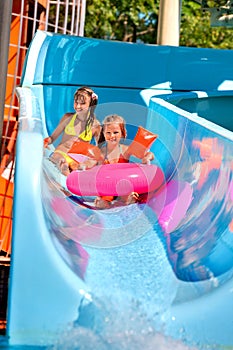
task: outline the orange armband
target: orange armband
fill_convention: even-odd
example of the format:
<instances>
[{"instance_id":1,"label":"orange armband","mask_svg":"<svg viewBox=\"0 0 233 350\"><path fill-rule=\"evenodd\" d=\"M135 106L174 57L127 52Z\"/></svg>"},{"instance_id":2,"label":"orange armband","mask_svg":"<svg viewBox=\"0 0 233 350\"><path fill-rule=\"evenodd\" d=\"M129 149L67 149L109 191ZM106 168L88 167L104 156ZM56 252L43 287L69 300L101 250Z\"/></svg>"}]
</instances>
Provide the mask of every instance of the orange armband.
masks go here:
<instances>
[{"instance_id":1,"label":"orange armband","mask_svg":"<svg viewBox=\"0 0 233 350\"><path fill-rule=\"evenodd\" d=\"M96 146L89 143L90 142L85 142L80 140L79 141L75 141L72 145L72 146L68 152L69 155L74 154L80 154L85 155L92 159L94 159L98 161L102 160L102 157L100 149Z\"/></svg>"},{"instance_id":2,"label":"orange armband","mask_svg":"<svg viewBox=\"0 0 233 350\"><path fill-rule=\"evenodd\" d=\"M128 153L137 157L138 158L142 159L144 157L145 153L156 139L157 139L158 135L155 134L146 129L139 125L138 130L133 141L132 142L129 146L127 152Z\"/></svg>"}]
</instances>

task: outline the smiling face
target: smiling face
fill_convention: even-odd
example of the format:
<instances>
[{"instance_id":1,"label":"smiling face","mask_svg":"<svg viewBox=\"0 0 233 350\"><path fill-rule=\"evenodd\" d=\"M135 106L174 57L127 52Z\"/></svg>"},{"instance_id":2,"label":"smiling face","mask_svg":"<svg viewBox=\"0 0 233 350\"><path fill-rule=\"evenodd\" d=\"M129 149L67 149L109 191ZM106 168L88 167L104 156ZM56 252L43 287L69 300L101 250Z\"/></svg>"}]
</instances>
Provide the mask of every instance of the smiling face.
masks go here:
<instances>
[{"instance_id":1,"label":"smiling face","mask_svg":"<svg viewBox=\"0 0 233 350\"><path fill-rule=\"evenodd\" d=\"M84 119L87 117L88 111L90 106L91 98L87 93L81 93L77 95L74 101L74 108L80 119L86 120Z\"/></svg>"},{"instance_id":2,"label":"smiling face","mask_svg":"<svg viewBox=\"0 0 233 350\"><path fill-rule=\"evenodd\" d=\"M104 125L104 129L103 131L105 139L108 144L110 144L114 145L119 144L122 137L122 133L120 124L118 123L108 123Z\"/></svg>"}]
</instances>

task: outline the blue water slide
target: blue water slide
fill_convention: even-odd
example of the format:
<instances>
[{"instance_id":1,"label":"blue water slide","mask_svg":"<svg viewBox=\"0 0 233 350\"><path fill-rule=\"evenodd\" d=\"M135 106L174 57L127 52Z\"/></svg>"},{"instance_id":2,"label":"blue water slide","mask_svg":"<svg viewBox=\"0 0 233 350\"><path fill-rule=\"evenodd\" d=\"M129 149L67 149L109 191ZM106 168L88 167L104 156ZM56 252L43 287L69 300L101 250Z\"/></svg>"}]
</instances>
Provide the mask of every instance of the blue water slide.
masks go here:
<instances>
[{"instance_id":1,"label":"blue water slide","mask_svg":"<svg viewBox=\"0 0 233 350\"><path fill-rule=\"evenodd\" d=\"M35 346L74 349L149 349L160 344L167 349L225 349L233 346L232 322L233 298L233 143L232 124L233 78L233 51L133 44L76 37L38 31L31 44L25 63L21 84L17 89L20 107L16 155L13 234L8 307L7 333L10 345ZM48 157L54 146L48 151L43 150L43 138L52 133L63 113L73 110L73 93L82 85L91 86L100 97L96 112L99 121L112 112L120 114L126 118L129 141L133 139L139 124L159 136L150 149L156 154L153 163L163 171L165 182L145 203L97 211L93 206L93 198L79 197L69 191L66 185L66 179L50 161Z\"/></svg>"}]
</instances>

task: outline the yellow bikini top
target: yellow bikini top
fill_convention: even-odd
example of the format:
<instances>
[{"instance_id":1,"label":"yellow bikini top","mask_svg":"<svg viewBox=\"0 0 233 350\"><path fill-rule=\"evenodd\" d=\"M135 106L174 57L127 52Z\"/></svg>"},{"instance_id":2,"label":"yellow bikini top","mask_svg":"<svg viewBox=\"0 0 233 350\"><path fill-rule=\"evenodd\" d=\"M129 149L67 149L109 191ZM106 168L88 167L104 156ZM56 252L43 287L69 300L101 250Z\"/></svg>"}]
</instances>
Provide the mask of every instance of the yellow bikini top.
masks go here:
<instances>
[{"instance_id":1,"label":"yellow bikini top","mask_svg":"<svg viewBox=\"0 0 233 350\"><path fill-rule=\"evenodd\" d=\"M72 117L70 121L66 126L65 129L65 133L68 135L75 136L77 135L75 130L75 126L74 125L76 117L76 112ZM84 141L91 141L92 137L92 130L90 125L88 125L84 131L80 134L79 135L78 137Z\"/></svg>"}]
</instances>

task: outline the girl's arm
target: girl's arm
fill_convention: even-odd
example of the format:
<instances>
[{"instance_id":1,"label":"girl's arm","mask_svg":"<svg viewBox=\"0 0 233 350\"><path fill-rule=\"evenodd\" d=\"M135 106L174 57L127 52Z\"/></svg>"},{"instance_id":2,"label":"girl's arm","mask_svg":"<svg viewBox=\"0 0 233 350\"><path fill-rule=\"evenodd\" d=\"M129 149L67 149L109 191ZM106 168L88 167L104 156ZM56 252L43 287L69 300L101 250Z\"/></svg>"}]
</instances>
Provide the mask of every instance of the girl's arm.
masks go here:
<instances>
[{"instance_id":1,"label":"girl's arm","mask_svg":"<svg viewBox=\"0 0 233 350\"><path fill-rule=\"evenodd\" d=\"M151 161L154 160L155 156L154 158L154 153L149 151L146 151L141 159L143 164L150 164ZM123 145L124 147L124 157L127 159L129 159L131 155L128 151L129 146Z\"/></svg>"},{"instance_id":2,"label":"girl's arm","mask_svg":"<svg viewBox=\"0 0 233 350\"><path fill-rule=\"evenodd\" d=\"M44 147L46 148L56 140L61 134L64 130L68 122L68 121L73 114L71 113L66 113L61 119L58 125L51 135L44 139Z\"/></svg>"},{"instance_id":3,"label":"girl's arm","mask_svg":"<svg viewBox=\"0 0 233 350\"><path fill-rule=\"evenodd\" d=\"M98 160L97 165L101 165L104 164L105 156L106 152L106 148L107 147L103 146L101 148L100 146L101 155L100 153L100 158Z\"/></svg>"},{"instance_id":4,"label":"girl's arm","mask_svg":"<svg viewBox=\"0 0 233 350\"><path fill-rule=\"evenodd\" d=\"M146 153L145 151L144 157L142 159L142 163L145 164L150 164L151 161L154 160L154 154L152 152L148 151Z\"/></svg>"},{"instance_id":5,"label":"girl's arm","mask_svg":"<svg viewBox=\"0 0 233 350\"><path fill-rule=\"evenodd\" d=\"M90 158L81 163L80 162L77 169L80 170L85 170L90 169L95 166L98 165L100 165L104 163L104 156L103 149L100 149L101 153L99 158L98 159Z\"/></svg>"},{"instance_id":6,"label":"girl's arm","mask_svg":"<svg viewBox=\"0 0 233 350\"><path fill-rule=\"evenodd\" d=\"M96 143L97 146L99 139L99 137L101 132L102 126L101 128L101 123L96 119L95 118L93 124L92 129L92 133Z\"/></svg>"},{"instance_id":7,"label":"girl's arm","mask_svg":"<svg viewBox=\"0 0 233 350\"><path fill-rule=\"evenodd\" d=\"M75 167L70 166L72 170L85 170L90 169L99 163L96 161L98 160L92 159L91 158L81 163L76 163Z\"/></svg>"},{"instance_id":8,"label":"girl's arm","mask_svg":"<svg viewBox=\"0 0 233 350\"><path fill-rule=\"evenodd\" d=\"M58 125L51 135L49 136L52 138L52 142L54 142L61 134L64 130L70 119L70 117L74 114L72 113L66 113L61 119Z\"/></svg>"},{"instance_id":9,"label":"girl's arm","mask_svg":"<svg viewBox=\"0 0 233 350\"><path fill-rule=\"evenodd\" d=\"M123 156L126 160L130 160L129 159L131 155L128 151L129 146L127 145L121 144L121 145Z\"/></svg>"}]
</instances>

